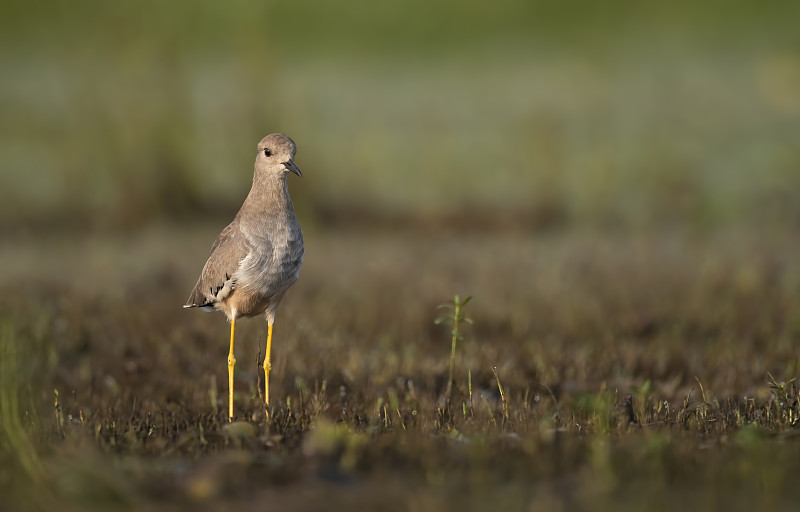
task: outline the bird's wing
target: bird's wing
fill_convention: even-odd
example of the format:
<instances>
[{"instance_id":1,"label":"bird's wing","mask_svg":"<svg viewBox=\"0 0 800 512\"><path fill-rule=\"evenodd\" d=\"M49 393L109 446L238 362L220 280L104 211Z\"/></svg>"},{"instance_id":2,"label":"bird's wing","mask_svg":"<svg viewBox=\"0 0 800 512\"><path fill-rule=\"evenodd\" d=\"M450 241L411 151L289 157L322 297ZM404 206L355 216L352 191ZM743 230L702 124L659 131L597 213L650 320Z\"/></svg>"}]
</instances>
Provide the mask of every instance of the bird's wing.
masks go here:
<instances>
[{"instance_id":1,"label":"bird's wing","mask_svg":"<svg viewBox=\"0 0 800 512\"><path fill-rule=\"evenodd\" d=\"M220 234L212 246L211 253L203 269L199 278L184 307L207 307L226 298L236 286L234 274L240 267L240 262L246 258L250 252L249 247L240 231L236 222L228 225Z\"/></svg>"}]
</instances>

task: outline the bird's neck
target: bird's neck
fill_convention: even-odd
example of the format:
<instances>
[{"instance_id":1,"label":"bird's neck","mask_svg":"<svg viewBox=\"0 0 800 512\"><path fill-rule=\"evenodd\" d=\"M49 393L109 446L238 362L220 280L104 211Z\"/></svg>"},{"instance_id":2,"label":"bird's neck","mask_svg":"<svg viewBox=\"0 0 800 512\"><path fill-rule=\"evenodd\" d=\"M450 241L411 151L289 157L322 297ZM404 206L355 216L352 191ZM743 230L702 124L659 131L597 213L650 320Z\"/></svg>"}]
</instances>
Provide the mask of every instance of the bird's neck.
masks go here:
<instances>
[{"instance_id":1,"label":"bird's neck","mask_svg":"<svg viewBox=\"0 0 800 512\"><path fill-rule=\"evenodd\" d=\"M278 211L292 209L292 204L289 196L287 182L287 177L285 173L273 174L260 173L256 172L254 175L252 187L245 201L248 210L261 212Z\"/></svg>"}]
</instances>

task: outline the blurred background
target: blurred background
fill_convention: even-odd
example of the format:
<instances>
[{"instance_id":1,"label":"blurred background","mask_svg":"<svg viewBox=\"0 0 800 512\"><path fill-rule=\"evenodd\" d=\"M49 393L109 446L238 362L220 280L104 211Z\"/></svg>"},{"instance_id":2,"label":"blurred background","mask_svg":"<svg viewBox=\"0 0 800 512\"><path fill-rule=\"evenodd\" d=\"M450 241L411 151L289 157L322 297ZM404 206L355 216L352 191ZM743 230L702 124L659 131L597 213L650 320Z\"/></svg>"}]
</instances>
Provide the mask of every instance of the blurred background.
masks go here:
<instances>
[{"instance_id":1,"label":"blurred background","mask_svg":"<svg viewBox=\"0 0 800 512\"><path fill-rule=\"evenodd\" d=\"M406 467L408 476L438 483L456 467L475 472L453 488L462 500L487 480L507 498L510 460L487 444L456 443L471 453L486 453L485 463L467 464L413 440L454 441L472 430L521 451L517 481L523 497L541 475L552 475L556 493L598 510L598 494L616 511L619 497L662 504L712 494L742 503L732 488L776 498L781 488L796 493L797 447L779 441L764 452L720 459L718 445L745 446L728 434L746 425L796 435L798 402L783 387L800 373L800 29L800 2L577 0L348 1L142 0L136 2L5 0L0 5L0 428L0 483L24 504L47 488L72 496L77 510L110 509L98 496L141 505L140 496L194 499L250 493L239 467L254 467L250 481L296 481L284 490L286 503L295 503L317 460L303 444L311 422L331 421L367 435L363 467ZM278 313L271 373L275 437L257 441L261 458L231 467L214 454L234 447L225 427L228 328L222 315L181 310L217 235L238 210L251 184L257 141L272 131L293 137L303 178L289 176L289 188L305 235L306 263ZM258 427L264 416L258 389L266 323L258 319L237 325L235 399L236 418ZM438 399L445 388L451 344L447 326L434 326L438 306L457 294L474 296L455 359L455 407L445 415ZM616 452L617 437L650 430L631 427L637 419L643 425L664 424L657 437L629 440L631 454ZM415 509L445 510L449 501L425 503L415 486L401 494ZM459 398L475 387L476 412L469 420ZM158 466L160 458L193 460L188 476L184 464ZM594 431L600 441L582 458L584 440ZM202 482L229 481L219 490ZM381 507L396 501L380 492Z\"/></svg>"},{"instance_id":2,"label":"blurred background","mask_svg":"<svg viewBox=\"0 0 800 512\"><path fill-rule=\"evenodd\" d=\"M0 163L0 229L23 235L40 230L118 231L192 220L223 222L236 211L250 185L256 142L268 132L287 132L299 145L297 161L305 175L289 185L304 225L404 222L499 228L589 227L658 230L668 225L704 229L736 224L797 226L800 221L800 8L796 2L677 1L662 5L619 0L593 1L405 2L401 3L288 1L260 2L28 2L4 1L0 18Z\"/></svg>"}]
</instances>

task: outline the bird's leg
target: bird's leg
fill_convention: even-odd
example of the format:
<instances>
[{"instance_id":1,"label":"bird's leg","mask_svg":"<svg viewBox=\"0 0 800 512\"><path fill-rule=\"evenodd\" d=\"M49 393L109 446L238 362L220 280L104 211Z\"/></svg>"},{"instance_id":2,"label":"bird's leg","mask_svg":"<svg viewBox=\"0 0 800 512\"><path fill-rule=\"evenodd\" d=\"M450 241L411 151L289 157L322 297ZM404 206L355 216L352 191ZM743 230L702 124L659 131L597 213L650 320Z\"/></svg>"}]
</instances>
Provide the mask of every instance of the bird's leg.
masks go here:
<instances>
[{"instance_id":1,"label":"bird's leg","mask_svg":"<svg viewBox=\"0 0 800 512\"><path fill-rule=\"evenodd\" d=\"M266 346L263 366L265 374L265 403L267 419L269 415L268 407L269 405L269 373L271 368L270 357L273 327L273 323L270 319L268 322L268 329Z\"/></svg>"},{"instance_id":2,"label":"bird's leg","mask_svg":"<svg viewBox=\"0 0 800 512\"><path fill-rule=\"evenodd\" d=\"M234 366L236 361L234 356L233 345L234 347L235 316L231 321L230 350L227 361L228 365L229 387L229 422L232 422L233 414L233 388Z\"/></svg>"}]
</instances>

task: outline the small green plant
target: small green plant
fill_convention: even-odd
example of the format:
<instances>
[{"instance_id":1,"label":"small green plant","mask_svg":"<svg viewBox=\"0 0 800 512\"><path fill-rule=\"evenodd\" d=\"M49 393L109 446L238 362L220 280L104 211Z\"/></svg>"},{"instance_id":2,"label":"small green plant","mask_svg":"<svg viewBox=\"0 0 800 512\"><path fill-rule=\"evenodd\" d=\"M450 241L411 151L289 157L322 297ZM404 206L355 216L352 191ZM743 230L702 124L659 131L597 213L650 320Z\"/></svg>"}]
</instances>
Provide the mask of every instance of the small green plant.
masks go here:
<instances>
[{"instance_id":1,"label":"small green plant","mask_svg":"<svg viewBox=\"0 0 800 512\"><path fill-rule=\"evenodd\" d=\"M471 374L471 370L469 370L468 373L468 394L470 414L474 418L473 397L472 381Z\"/></svg>"},{"instance_id":2,"label":"small green plant","mask_svg":"<svg viewBox=\"0 0 800 512\"><path fill-rule=\"evenodd\" d=\"M456 347L457 340L462 338L459 329L460 323L467 323L472 324L472 320L464 316L463 311L466 304L470 302L473 296L469 296L462 301L457 293L451 302L445 303L438 306L440 309L445 308L451 311L435 319L435 324L452 323L451 338L451 351L447 387L445 395L450 399L454 383L453 377Z\"/></svg>"},{"instance_id":3,"label":"small green plant","mask_svg":"<svg viewBox=\"0 0 800 512\"><path fill-rule=\"evenodd\" d=\"M507 402L505 393L501 383L499 377L496 366L491 369L492 370L496 379L497 384L501 399L503 412L503 420L504 424L508 421L509 417L508 403Z\"/></svg>"},{"instance_id":4,"label":"small green plant","mask_svg":"<svg viewBox=\"0 0 800 512\"><path fill-rule=\"evenodd\" d=\"M779 423L787 423L794 427L798 422L798 415L795 409L794 401L792 396L796 391L792 392L794 387L792 384L798 379L794 378L787 381L777 381L770 372L767 372L769 383L769 387L773 389L773 400L776 411L776 416Z\"/></svg>"}]
</instances>

